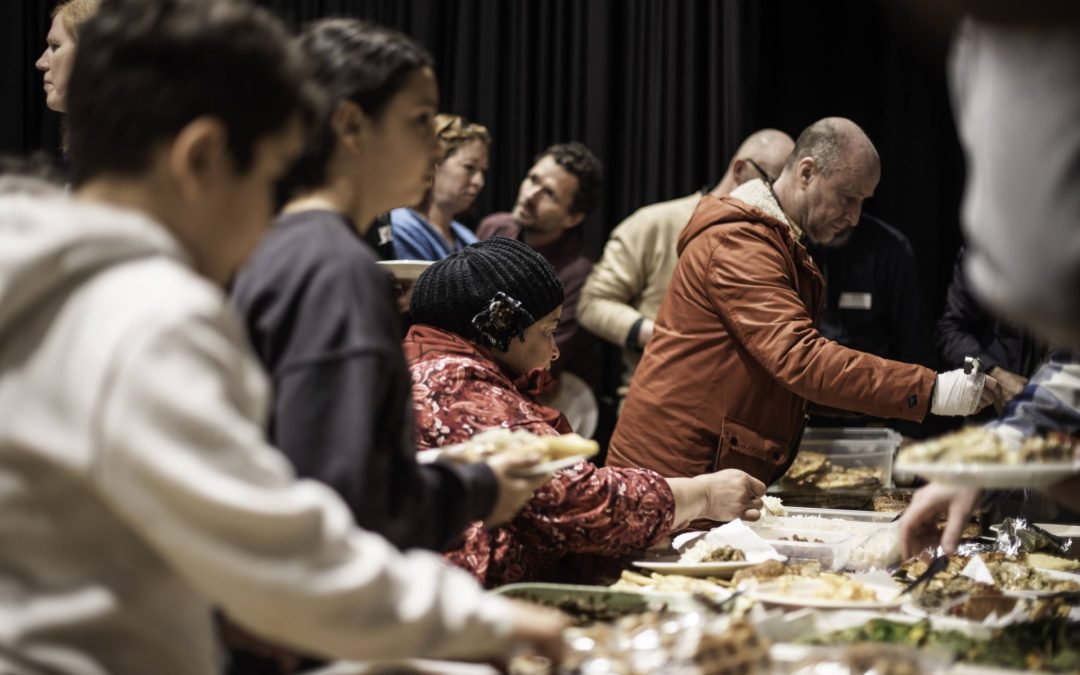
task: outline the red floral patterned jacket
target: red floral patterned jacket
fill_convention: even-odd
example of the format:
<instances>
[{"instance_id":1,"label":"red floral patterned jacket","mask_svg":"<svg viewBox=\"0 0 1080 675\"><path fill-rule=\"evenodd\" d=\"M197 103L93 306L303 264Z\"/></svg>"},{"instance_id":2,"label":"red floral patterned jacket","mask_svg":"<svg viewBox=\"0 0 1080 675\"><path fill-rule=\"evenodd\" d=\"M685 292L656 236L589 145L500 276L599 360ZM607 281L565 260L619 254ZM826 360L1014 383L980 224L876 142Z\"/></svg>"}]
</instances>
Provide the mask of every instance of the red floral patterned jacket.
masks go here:
<instances>
[{"instance_id":1,"label":"red floral patterned jacket","mask_svg":"<svg viewBox=\"0 0 1080 675\"><path fill-rule=\"evenodd\" d=\"M654 472L640 469L597 468L587 461L556 474L509 524L487 530L478 522L469 526L460 545L446 554L453 563L471 572L487 587L522 581L557 580L570 554L590 554L614 558L648 547L668 532L674 521L674 498L664 478ZM533 397L553 382L548 371L537 371L514 380L494 360L487 349L448 332L426 325L413 325L402 345L412 373L418 447L431 448L464 441L480 431L494 428L519 429L548 436L572 431L563 414L536 402Z\"/></svg>"}]
</instances>

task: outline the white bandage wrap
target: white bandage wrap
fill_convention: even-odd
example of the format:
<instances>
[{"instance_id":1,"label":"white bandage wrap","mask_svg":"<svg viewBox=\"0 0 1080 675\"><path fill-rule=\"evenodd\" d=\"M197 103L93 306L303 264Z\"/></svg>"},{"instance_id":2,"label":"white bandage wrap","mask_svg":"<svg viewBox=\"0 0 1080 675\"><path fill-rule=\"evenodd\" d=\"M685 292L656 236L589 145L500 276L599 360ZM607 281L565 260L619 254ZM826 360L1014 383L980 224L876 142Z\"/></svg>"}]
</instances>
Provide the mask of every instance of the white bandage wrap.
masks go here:
<instances>
[{"instance_id":1,"label":"white bandage wrap","mask_svg":"<svg viewBox=\"0 0 1080 675\"><path fill-rule=\"evenodd\" d=\"M971 415L978 411L985 380L985 374L976 372L967 375L960 369L938 374L934 391L931 412L938 415L953 416L964 416Z\"/></svg>"}]
</instances>

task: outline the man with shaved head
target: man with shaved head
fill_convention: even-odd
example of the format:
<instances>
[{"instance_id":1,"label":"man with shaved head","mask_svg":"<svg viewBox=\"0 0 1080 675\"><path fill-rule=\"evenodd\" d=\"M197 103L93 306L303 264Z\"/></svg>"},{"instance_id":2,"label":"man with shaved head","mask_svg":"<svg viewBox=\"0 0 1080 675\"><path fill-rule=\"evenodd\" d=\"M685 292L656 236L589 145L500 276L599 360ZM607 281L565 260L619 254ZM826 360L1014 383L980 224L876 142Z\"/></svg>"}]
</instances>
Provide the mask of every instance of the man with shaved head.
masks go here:
<instances>
[{"instance_id":1,"label":"man with shaved head","mask_svg":"<svg viewBox=\"0 0 1080 675\"><path fill-rule=\"evenodd\" d=\"M722 469L739 469L767 484L780 477L794 459L810 403L882 417L921 420L930 412L943 415L971 415L992 401L997 384L983 374L954 371L940 375L920 365L905 364L847 348L822 336L816 327L824 302L824 280L803 244L809 240L825 244L858 222L863 201L873 194L880 176L880 160L873 145L857 124L842 118L825 118L802 132L777 181L750 180L724 198L704 196L678 240L679 258L672 281L658 313L655 330L633 380L609 450L609 465L649 467L665 476L691 476Z\"/></svg>"},{"instance_id":2,"label":"man with shaved head","mask_svg":"<svg viewBox=\"0 0 1080 675\"><path fill-rule=\"evenodd\" d=\"M594 267L582 291L578 306L578 321L586 329L623 349L624 373L618 397L624 397L645 345L652 336L656 314L669 285L678 255L676 248L678 235L686 225L703 195L708 194L718 198L724 197L741 184L753 179L773 180L780 172L795 143L786 133L773 129L763 129L752 134L739 146L721 180L711 191L706 187L687 196L643 207L621 222L612 232L601 259Z\"/></svg>"}]
</instances>

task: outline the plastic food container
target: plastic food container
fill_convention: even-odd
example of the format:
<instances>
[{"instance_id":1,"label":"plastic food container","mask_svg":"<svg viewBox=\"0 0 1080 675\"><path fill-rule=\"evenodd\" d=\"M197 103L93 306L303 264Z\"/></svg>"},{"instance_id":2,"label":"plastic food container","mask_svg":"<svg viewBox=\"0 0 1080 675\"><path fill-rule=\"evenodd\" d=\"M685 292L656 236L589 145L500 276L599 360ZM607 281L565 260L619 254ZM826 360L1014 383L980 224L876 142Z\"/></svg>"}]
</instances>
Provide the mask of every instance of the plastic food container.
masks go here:
<instances>
[{"instance_id":1,"label":"plastic food container","mask_svg":"<svg viewBox=\"0 0 1080 675\"><path fill-rule=\"evenodd\" d=\"M850 540L836 543L823 543L769 540L768 542L778 552L786 556L792 561L805 561L818 560L822 569L829 571L841 571L847 566L850 549Z\"/></svg>"},{"instance_id":2,"label":"plastic food container","mask_svg":"<svg viewBox=\"0 0 1080 675\"><path fill-rule=\"evenodd\" d=\"M798 482L791 479L792 469L781 481L781 488L786 491L796 490L813 490L871 492L880 488L892 486L893 459L901 441L901 436L893 430L884 428L807 428L802 438L799 453L806 459L815 453L824 457L825 462L812 477ZM862 476L873 475L877 480L876 484L844 486L843 482L846 477Z\"/></svg>"},{"instance_id":3,"label":"plastic food container","mask_svg":"<svg viewBox=\"0 0 1080 675\"><path fill-rule=\"evenodd\" d=\"M900 541L898 524L846 521L837 519L821 520L814 518L785 517L764 519L751 525L755 532L780 553L796 560L819 560L823 568L838 571L842 569L858 571L885 567L900 562ZM796 536L809 542L793 541Z\"/></svg>"},{"instance_id":4,"label":"plastic food container","mask_svg":"<svg viewBox=\"0 0 1080 675\"><path fill-rule=\"evenodd\" d=\"M816 517L864 523L886 524L894 521L896 513L845 509L839 509L804 507L785 507L786 515L794 518Z\"/></svg>"},{"instance_id":5,"label":"plastic food container","mask_svg":"<svg viewBox=\"0 0 1080 675\"><path fill-rule=\"evenodd\" d=\"M755 532L779 553L794 561L818 560L823 569L833 571L843 570L847 563L851 545L854 540L853 533L810 529L803 527L797 528L762 525L754 528ZM810 541L796 541L795 536Z\"/></svg>"},{"instance_id":6,"label":"plastic food container","mask_svg":"<svg viewBox=\"0 0 1080 675\"><path fill-rule=\"evenodd\" d=\"M799 533L802 537L807 532L825 532L850 534L869 534L878 530L887 525L887 523L860 521L814 516L805 516L790 515L779 517L766 517L752 523L750 527L760 534L761 529L775 529L779 528Z\"/></svg>"}]
</instances>

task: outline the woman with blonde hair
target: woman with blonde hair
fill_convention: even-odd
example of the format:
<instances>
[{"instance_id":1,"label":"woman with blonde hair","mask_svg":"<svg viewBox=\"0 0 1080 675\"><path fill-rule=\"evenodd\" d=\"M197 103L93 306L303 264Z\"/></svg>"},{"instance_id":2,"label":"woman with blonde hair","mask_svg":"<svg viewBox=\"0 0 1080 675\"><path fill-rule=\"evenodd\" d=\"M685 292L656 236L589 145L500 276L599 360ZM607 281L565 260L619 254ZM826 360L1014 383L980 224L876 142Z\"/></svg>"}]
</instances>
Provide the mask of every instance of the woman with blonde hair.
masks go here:
<instances>
[{"instance_id":1,"label":"woman with blonde hair","mask_svg":"<svg viewBox=\"0 0 1080 675\"><path fill-rule=\"evenodd\" d=\"M485 126L469 122L457 115L441 114L436 117L436 131L439 149L431 185L421 202L412 208L398 208L390 212L395 252L397 259L428 260L435 262L477 241L475 234L454 218L472 205L485 183L491 138Z\"/></svg>"},{"instance_id":2,"label":"woman with blonde hair","mask_svg":"<svg viewBox=\"0 0 1080 675\"><path fill-rule=\"evenodd\" d=\"M47 107L54 111L62 113L67 113L66 99L68 82L74 61L79 32L83 24L96 14L101 0L68 0L61 3L53 10L51 26L46 38L47 46L35 64L36 68L44 74L44 86Z\"/></svg>"}]
</instances>

